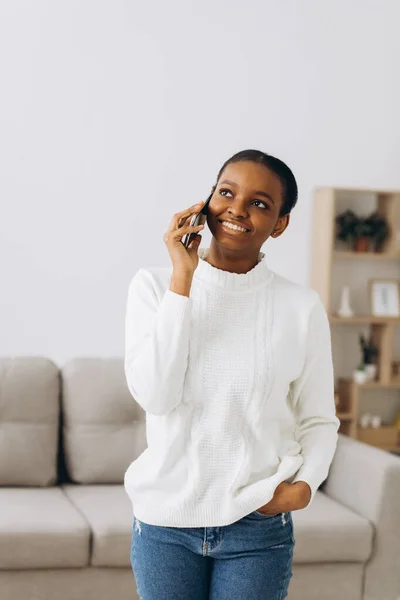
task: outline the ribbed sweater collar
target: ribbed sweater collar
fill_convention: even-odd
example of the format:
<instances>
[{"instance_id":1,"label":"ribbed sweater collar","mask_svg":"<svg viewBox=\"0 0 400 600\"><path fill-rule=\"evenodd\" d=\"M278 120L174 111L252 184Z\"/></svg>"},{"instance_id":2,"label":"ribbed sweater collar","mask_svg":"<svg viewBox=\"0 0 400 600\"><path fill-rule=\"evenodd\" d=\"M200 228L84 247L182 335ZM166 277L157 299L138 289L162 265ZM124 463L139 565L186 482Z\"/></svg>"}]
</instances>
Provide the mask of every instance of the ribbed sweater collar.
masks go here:
<instances>
[{"instance_id":1,"label":"ribbed sweater collar","mask_svg":"<svg viewBox=\"0 0 400 600\"><path fill-rule=\"evenodd\" d=\"M232 291L242 291L251 289L270 282L272 280L274 273L266 264L265 253L259 251L258 262L250 271L240 274L222 270L213 266L206 261L210 248L198 248L199 263L194 273L194 278L221 288Z\"/></svg>"}]
</instances>

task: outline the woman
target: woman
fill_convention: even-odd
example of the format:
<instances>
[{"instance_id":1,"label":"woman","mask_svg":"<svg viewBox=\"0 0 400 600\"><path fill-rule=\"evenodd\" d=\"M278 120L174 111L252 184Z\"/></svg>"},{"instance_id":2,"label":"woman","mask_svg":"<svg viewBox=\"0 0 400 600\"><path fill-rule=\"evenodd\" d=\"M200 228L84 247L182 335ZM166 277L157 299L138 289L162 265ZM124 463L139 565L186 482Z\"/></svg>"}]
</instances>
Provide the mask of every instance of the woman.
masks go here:
<instances>
[{"instance_id":1,"label":"woman","mask_svg":"<svg viewBox=\"0 0 400 600\"><path fill-rule=\"evenodd\" d=\"M281 160L257 150L246 150L234 155L221 167L208 209L207 224L213 236L209 248L200 249L201 234L197 233L187 250L181 241L184 234L199 232L203 227L189 227L190 217L201 210L203 202L174 215L164 238L173 268L140 268L131 281L127 300L125 371L129 391L146 412L147 449L130 465L125 475L125 488L132 502L134 515L131 560L140 600L281 600L286 597L290 580L294 544L292 512L309 506L319 485L325 480L336 448L339 421L335 414L332 362L329 323L318 293L271 271L260 248L268 238L279 238L288 226L291 212L297 201L297 184L291 171Z\"/></svg>"}]
</instances>

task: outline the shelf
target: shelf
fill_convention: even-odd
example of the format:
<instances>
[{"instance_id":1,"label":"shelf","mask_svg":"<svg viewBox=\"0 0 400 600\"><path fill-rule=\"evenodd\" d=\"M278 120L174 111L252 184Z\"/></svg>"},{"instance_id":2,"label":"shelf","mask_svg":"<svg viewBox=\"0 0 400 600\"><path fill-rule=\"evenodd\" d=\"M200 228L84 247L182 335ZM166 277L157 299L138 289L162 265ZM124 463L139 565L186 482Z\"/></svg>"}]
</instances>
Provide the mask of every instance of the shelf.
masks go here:
<instances>
[{"instance_id":1,"label":"shelf","mask_svg":"<svg viewBox=\"0 0 400 600\"><path fill-rule=\"evenodd\" d=\"M344 260L354 259L359 260L400 260L400 252L365 252L343 251L339 251L335 250L337 251L333 251L333 259Z\"/></svg>"},{"instance_id":2,"label":"shelf","mask_svg":"<svg viewBox=\"0 0 400 600\"><path fill-rule=\"evenodd\" d=\"M358 315L351 317L342 317L334 314L329 316L330 323L335 324L348 324L352 325L365 323L368 324L400 324L400 317L382 317L370 315Z\"/></svg>"},{"instance_id":3,"label":"shelf","mask_svg":"<svg viewBox=\"0 0 400 600\"><path fill-rule=\"evenodd\" d=\"M373 381L368 383L360 384L355 384L359 386L357 387L363 388L378 389L385 388L400 389L400 382L395 381L395 382L382 383L378 381Z\"/></svg>"},{"instance_id":4,"label":"shelf","mask_svg":"<svg viewBox=\"0 0 400 600\"><path fill-rule=\"evenodd\" d=\"M359 384L349 378L348 379L344 378L339 378L343 381L349 384L356 386L357 388L368 389L386 389L384 388L400 389L400 381L392 381L387 383L383 383L379 381L373 381L362 384Z\"/></svg>"},{"instance_id":5,"label":"shelf","mask_svg":"<svg viewBox=\"0 0 400 600\"><path fill-rule=\"evenodd\" d=\"M322 186L315 187L315 192L324 191L332 192L330 191L334 190L335 192L339 192L348 194L363 194L388 195L396 195L400 192L396 189L382 189L370 188L348 187L341 187L339 186L334 188Z\"/></svg>"},{"instance_id":6,"label":"shelf","mask_svg":"<svg viewBox=\"0 0 400 600\"><path fill-rule=\"evenodd\" d=\"M391 389L400 389L400 382L396 381L392 381L390 382L384 383L377 381L373 381L363 384L359 384L359 387L363 388L372 389L382 389L386 388Z\"/></svg>"},{"instance_id":7,"label":"shelf","mask_svg":"<svg viewBox=\"0 0 400 600\"><path fill-rule=\"evenodd\" d=\"M400 191L377 190L373 192L354 188L351 192L342 188L317 188L314 193L310 285L318 293L324 305L332 334L332 357L339 362L334 365L335 389L335 413L340 422L340 432L356 440L359 417L363 411L364 400L372 405L377 413L385 411L381 405L386 396L392 395L390 402L394 404L400 399L400 381L394 380L393 362L397 362L394 357L396 337L400 323L400 314L395 316L378 316L371 313L371 280L383 276L398 281L400 261ZM348 209L352 210L357 214L366 215L366 210L376 210L386 218L390 231L387 239L378 253L372 243L366 252L356 252L351 244L339 242L336 235L336 216ZM377 363L379 380L358 384L353 379L350 364L356 365L360 359L360 343L356 354L358 332L365 328L369 330L372 341L378 349ZM365 302L364 311L371 314L356 314L348 318L339 316L334 304L345 284L354 285L360 298L362 293ZM400 453L400 441L395 444L395 437L375 437L376 443L387 442L395 445L383 446L382 450ZM348 371L343 378L338 372L342 369Z\"/></svg>"}]
</instances>

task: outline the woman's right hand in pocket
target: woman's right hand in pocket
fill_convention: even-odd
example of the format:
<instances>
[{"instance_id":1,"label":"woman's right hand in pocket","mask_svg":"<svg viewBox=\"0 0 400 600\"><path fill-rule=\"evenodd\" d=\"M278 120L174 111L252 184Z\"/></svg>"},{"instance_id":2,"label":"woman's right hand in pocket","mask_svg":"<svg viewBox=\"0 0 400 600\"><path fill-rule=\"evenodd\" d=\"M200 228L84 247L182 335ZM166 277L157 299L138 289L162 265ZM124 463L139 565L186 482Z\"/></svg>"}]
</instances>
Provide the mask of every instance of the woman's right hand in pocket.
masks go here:
<instances>
[{"instance_id":1,"label":"woman's right hand in pocket","mask_svg":"<svg viewBox=\"0 0 400 600\"><path fill-rule=\"evenodd\" d=\"M194 227L189 225L192 215L200 212L204 205L203 201L191 207L174 215L168 229L164 235L163 240L168 250L173 266L173 273L188 276L192 276L198 265L199 256L197 252L202 236L198 233L204 229L204 225ZM188 233L197 233L196 238L194 236L187 249L182 242L182 237Z\"/></svg>"}]
</instances>

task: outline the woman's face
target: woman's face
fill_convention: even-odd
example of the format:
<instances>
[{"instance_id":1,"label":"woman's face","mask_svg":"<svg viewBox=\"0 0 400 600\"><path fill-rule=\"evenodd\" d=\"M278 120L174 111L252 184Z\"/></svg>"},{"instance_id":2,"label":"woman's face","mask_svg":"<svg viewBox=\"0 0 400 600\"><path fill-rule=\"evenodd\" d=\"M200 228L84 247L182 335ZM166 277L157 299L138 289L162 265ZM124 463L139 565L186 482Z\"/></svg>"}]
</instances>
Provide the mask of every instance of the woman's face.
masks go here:
<instances>
[{"instance_id":1,"label":"woman's face","mask_svg":"<svg viewBox=\"0 0 400 600\"><path fill-rule=\"evenodd\" d=\"M209 206L207 218L207 223L213 236L218 243L231 248L239 248L250 247L256 250L272 235L274 238L279 237L288 226L290 215L279 217L283 201L282 186L280 179L265 166L249 161L242 161L235 163L230 163L224 170L214 190ZM233 222L251 231L241 234L236 234L225 229L221 223L224 219Z\"/></svg>"}]
</instances>

